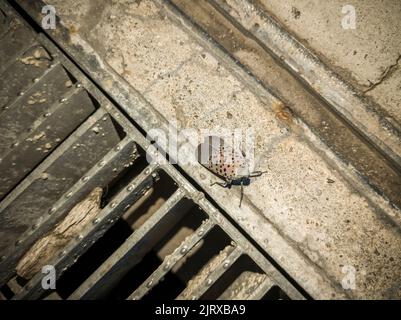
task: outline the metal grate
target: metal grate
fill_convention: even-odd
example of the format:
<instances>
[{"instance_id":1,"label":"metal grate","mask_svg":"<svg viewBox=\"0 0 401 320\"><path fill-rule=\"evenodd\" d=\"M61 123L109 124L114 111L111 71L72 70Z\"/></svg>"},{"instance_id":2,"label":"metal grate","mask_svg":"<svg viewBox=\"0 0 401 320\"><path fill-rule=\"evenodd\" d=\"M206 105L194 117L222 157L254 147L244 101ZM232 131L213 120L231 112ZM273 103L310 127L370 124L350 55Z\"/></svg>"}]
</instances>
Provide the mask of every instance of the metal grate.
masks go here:
<instances>
[{"instance_id":1,"label":"metal grate","mask_svg":"<svg viewBox=\"0 0 401 320\"><path fill-rule=\"evenodd\" d=\"M1 246L0 283L12 299L41 299L47 295L41 284L43 274L38 274L26 283L16 277L14 269L22 255L95 187L113 189L104 200L101 211L95 219L52 259L58 278L62 278L106 232L152 190L170 188L170 194L154 213L142 221L117 249L66 298L71 299L95 299L107 296L150 251L160 248L160 243L176 236L174 229L183 219L193 221L202 217L202 222L191 229L189 233L162 256L160 265L149 271L149 276L123 298L140 299L152 293L170 273L179 274L185 287L175 298L182 299L218 298L223 299L259 299L268 297L279 288L281 295L272 295L277 298L303 299L304 297L277 268L242 235L208 199L173 166L167 163L144 136L94 84L43 35L37 34L26 25L9 6L2 2L0 7L2 15L0 61L1 82L0 86L1 120L0 162L1 180L0 195L3 199L0 204ZM140 165L145 162L146 152L155 160L149 164ZM208 238L216 231L220 234L217 242ZM162 176L173 183L158 183ZM205 258L194 259L203 250Z\"/></svg>"}]
</instances>

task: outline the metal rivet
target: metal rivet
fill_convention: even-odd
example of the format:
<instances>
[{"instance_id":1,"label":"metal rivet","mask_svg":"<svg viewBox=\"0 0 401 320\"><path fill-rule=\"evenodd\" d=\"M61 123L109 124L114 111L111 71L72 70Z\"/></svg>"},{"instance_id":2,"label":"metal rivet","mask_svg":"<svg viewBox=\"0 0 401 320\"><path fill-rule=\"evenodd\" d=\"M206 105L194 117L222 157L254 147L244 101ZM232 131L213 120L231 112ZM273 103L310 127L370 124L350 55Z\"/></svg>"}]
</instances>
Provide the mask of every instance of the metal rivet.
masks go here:
<instances>
[{"instance_id":1,"label":"metal rivet","mask_svg":"<svg viewBox=\"0 0 401 320\"><path fill-rule=\"evenodd\" d=\"M48 113L44 114L44 117L48 117L51 116L51 113Z\"/></svg>"},{"instance_id":2,"label":"metal rivet","mask_svg":"<svg viewBox=\"0 0 401 320\"><path fill-rule=\"evenodd\" d=\"M12 143L14 144L11 146L16 147L20 144L18 142L14 142L16 143Z\"/></svg>"},{"instance_id":3,"label":"metal rivet","mask_svg":"<svg viewBox=\"0 0 401 320\"><path fill-rule=\"evenodd\" d=\"M236 247L237 245L235 241L231 241L231 246Z\"/></svg>"},{"instance_id":4,"label":"metal rivet","mask_svg":"<svg viewBox=\"0 0 401 320\"><path fill-rule=\"evenodd\" d=\"M207 285L210 285L214 282L210 279L208 279L206 282Z\"/></svg>"},{"instance_id":5,"label":"metal rivet","mask_svg":"<svg viewBox=\"0 0 401 320\"><path fill-rule=\"evenodd\" d=\"M166 263L163 268L165 272L166 271L169 270L170 266L170 263Z\"/></svg>"},{"instance_id":6,"label":"metal rivet","mask_svg":"<svg viewBox=\"0 0 401 320\"><path fill-rule=\"evenodd\" d=\"M112 202L110 205L111 208L115 208L117 204L116 202Z\"/></svg>"},{"instance_id":7,"label":"metal rivet","mask_svg":"<svg viewBox=\"0 0 401 320\"><path fill-rule=\"evenodd\" d=\"M117 146L115 149L116 151L120 151L121 150L121 146Z\"/></svg>"},{"instance_id":8,"label":"metal rivet","mask_svg":"<svg viewBox=\"0 0 401 320\"><path fill-rule=\"evenodd\" d=\"M99 218L97 218L93 220L93 224L96 224L100 221Z\"/></svg>"},{"instance_id":9,"label":"metal rivet","mask_svg":"<svg viewBox=\"0 0 401 320\"><path fill-rule=\"evenodd\" d=\"M150 169L147 169L145 172L145 174L149 174L150 173Z\"/></svg>"},{"instance_id":10,"label":"metal rivet","mask_svg":"<svg viewBox=\"0 0 401 320\"><path fill-rule=\"evenodd\" d=\"M135 188L131 185L127 187L127 191L131 192L131 191Z\"/></svg>"},{"instance_id":11,"label":"metal rivet","mask_svg":"<svg viewBox=\"0 0 401 320\"><path fill-rule=\"evenodd\" d=\"M66 255L67 252L64 250L60 252L59 256L63 256Z\"/></svg>"},{"instance_id":12,"label":"metal rivet","mask_svg":"<svg viewBox=\"0 0 401 320\"><path fill-rule=\"evenodd\" d=\"M82 179L82 181L86 182L90 179L89 178L88 176L84 176Z\"/></svg>"},{"instance_id":13,"label":"metal rivet","mask_svg":"<svg viewBox=\"0 0 401 320\"><path fill-rule=\"evenodd\" d=\"M77 83L76 86L78 88L80 88L82 85L79 83Z\"/></svg>"},{"instance_id":14,"label":"metal rivet","mask_svg":"<svg viewBox=\"0 0 401 320\"><path fill-rule=\"evenodd\" d=\"M72 196L72 192L68 192L70 193L66 194L66 198L70 198Z\"/></svg>"},{"instance_id":15,"label":"metal rivet","mask_svg":"<svg viewBox=\"0 0 401 320\"><path fill-rule=\"evenodd\" d=\"M148 288L152 287L153 283L153 279L149 281L146 286L148 287L146 288Z\"/></svg>"},{"instance_id":16,"label":"metal rivet","mask_svg":"<svg viewBox=\"0 0 401 320\"><path fill-rule=\"evenodd\" d=\"M105 165L107 163L105 161L101 161L99 164L100 167Z\"/></svg>"},{"instance_id":17,"label":"metal rivet","mask_svg":"<svg viewBox=\"0 0 401 320\"><path fill-rule=\"evenodd\" d=\"M198 233L198 236L203 236L204 234L204 230L202 229L200 229Z\"/></svg>"},{"instance_id":18,"label":"metal rivet","mask_svg":"<svg viewBox=\"0 0 401 320\"><path fill-rule=\"evenodd\" d=\"M126 211L132 206L128 205L124 208L124 211Z\"/></svg>"},{"instance_id":19,"label":"metal rivet","mask_svg":"<svg viewBox=\"0 0 401 320\"><path fill-rule=\"evenodd\" d=\"M18 240L18 242L17 240L15 245L18 246L21 244L22 244L22 240Z\"/></svg>"},{"instance_id":20,"label":"metal rivet","mask_svg":"<svg viewBox=\"0 0 401 320\"><path fill-rule=\"evenodd\" d=\"M230 262L228 259L223 265L224 268L228 268L230 266Z\"/></svg>"},{"instance_id":21,"label":"metal rivet","mask_svg":"<svg viewBox=\"0 0 401 320\"><path fill-rule=\"evenodd\" d=\"M34 78L33 81L35 83L39 81L39 78Z\"/></svg>"},{"instance_id":22,"label":"metal rivet","mask_svg":"<svg viewBox=\"0 0 401 320\"><path fill-rule=\"evenodd\" d=\"M67 101L67 99L65 98L63 98L58 101L61 103L63 103Z\"/></svg>"},{"instance_id":23,"label":"metal rivet","mask_svg":"<svg viewBox=\"0 0 401 320\"><path fill-rule=\"evenodd\" d=\"M38 228L39 226L39 224L37 223L33 225L32 228L34 230Z\"/></svg>"},{"instance_id":24,"label":"metal rivet","mask_svg":"<svg viewBox=\"0 0 401 320\"><path fill-rule=\"evenodd\" d=\"M80 234L80 236L79 234L77 238L80 240L84 239L83 238L83 235Z\"/></svg>"},{"instance_id":25,"label":"metal rivet","mask_svg":"<svg viewBox=\"0 0 401 320\"><path fill-rule=\"evenodd\" d=\"M187 246L185 246L180 250L181 254L185 254L186 253L188 249Z\"/></svg>"},{"instance_id":26,"label":"metal rivet","mask_svg":"<svg viewBox=\"0 0 401 320\"><path fill-rule=\"evenodd\" d=\"M49 211L49 214L53 214L56 210L57 209L53 207L53 209L52 207Z\"/></svg>"},{"instance_id":27,"label":"metal rivet","mask_svg":"<svg viewBox=\"0 0 401 320\"><path fill-rule=\"evenodd\" d=\"M155 178L157 177L157 174L156 173L152 173L152 177Z\"/></svg>"},{"instance_id":28,"label":"metal rivet","mask_svg":"<svg viewBox=\"0 0 401 320\"><path fill-rule=\"evenodd\" d=\"M24 95L24 92L18 92L20 93L17 95L22 96Z\"/></svg>"}]
</instances>

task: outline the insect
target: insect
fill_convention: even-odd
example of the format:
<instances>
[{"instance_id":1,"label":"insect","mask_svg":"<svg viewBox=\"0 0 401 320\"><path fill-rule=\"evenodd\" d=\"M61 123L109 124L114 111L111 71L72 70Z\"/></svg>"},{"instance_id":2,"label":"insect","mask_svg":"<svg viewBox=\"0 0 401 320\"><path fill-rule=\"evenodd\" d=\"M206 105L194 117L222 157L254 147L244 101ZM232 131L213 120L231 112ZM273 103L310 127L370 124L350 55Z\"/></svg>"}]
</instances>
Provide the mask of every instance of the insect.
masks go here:
<instances>
[{"instance_id":1,"label":"insect","mask_svg":"<svg viewBox=\"0 0 401 320\"><path fill-rule=\"evenodd\" d=\"M215 182L211 183L211 186L216 185L226 188L230 188L234 185L239 185L241 188L241 194L239 207L241 207L243 196L243 186L246 186L250 184L250 178L258 177L265 173L264 171L250 171L249 161L247 160L246 156L242 150L234 150L232 147L228 146L222 138L214 136L208 136L203 143L199 145L197 150L198 154L198 161L206 168L224 181L225 182Z\"/></svg>"}]
</instances>

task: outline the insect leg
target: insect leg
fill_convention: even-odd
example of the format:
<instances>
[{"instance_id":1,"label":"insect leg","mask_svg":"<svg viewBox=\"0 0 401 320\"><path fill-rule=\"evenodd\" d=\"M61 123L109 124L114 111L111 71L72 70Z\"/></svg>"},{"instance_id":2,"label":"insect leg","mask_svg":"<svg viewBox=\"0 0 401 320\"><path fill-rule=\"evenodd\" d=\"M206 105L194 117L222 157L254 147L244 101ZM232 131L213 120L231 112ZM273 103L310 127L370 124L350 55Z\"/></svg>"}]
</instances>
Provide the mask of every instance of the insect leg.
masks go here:
<instances>
[{"instance_id":1,"label":"insect leg","mask_svg":"<svg viewBox=\"0 0 401 320\"><path fill-rule=\"evenodd\" d=\"M267 173L267 171L255 171L251 173L250 173L249 177L258 177L265 173Z\"/></svg>"},{"instance_id":2,"label":"insect leg","mask_svg":"<svg viewBox=\"0 0 401 320\"><path fill-rule=\"evenodd\" d=\"M228 187L229 183L227 182L214 182L209 186L212 186L216 184L224 188Z\"/></svg>"}]
</instances>

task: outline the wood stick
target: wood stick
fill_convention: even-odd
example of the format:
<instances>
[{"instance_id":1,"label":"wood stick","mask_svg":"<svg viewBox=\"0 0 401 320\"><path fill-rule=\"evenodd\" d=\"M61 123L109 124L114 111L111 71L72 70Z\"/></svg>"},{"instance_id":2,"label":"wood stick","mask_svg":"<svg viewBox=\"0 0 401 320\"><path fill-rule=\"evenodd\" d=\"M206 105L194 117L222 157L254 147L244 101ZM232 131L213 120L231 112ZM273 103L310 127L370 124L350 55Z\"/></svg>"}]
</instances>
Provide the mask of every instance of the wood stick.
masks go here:
<instances>
[{"instance_id":1,"label":"wood stick","mask_svg":"<svg viewBox=\"0 0 401 320\"><path fill-rule=\"evenodd\" d=\"M78 236L82 229L95 218L100 211L100 204L102 193L102 188L96 187L84 200L75 205L62 221L52 230L46 235L37 241L22 258L15 269L18 275L26 279L30 279L39 272L41 271L42 267L48 264L54 256L60 252L74 237Z\"/></svg>"}]
</instances>

